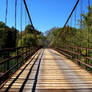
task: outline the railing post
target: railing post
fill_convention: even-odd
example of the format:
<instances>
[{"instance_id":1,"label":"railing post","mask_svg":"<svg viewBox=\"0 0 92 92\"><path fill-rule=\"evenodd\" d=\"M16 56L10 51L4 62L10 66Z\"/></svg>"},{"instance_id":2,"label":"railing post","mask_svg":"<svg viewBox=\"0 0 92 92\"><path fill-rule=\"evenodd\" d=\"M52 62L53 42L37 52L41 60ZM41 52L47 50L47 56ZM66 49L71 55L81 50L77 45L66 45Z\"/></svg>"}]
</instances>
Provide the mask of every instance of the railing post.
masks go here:
<instances>
[{"instance_id":1,"label":"railing post","mask_svg":"<svg viewBox=\"0 0 92 92\"><path fill-rule=\"evenodd\" d=\"M72 61L74 58L73 47L74 46L71 46L72 54Z\"/></svg>"},{"instance_id":2,"label":"railing post","mask_svg":"<svg viewBox=\"0 0 92 92\"><path fill-rule=\"evenodd\" d=\"M8 63L10 63L9 59L6 63L7 64L6 66L6 70L7 72L10 68L10 64ZM6 57L7 58L8 58L10 57L9 53L10 55L9 49ZM10 73L8 73L6 77L8 78Z\"/></svg>"},{"instance_id":3,"label":"railing post","mask_svg":"<svg viewBox=\"0 0 92 92\"><path fill-rule=\"evenodd\" d=\"M26 58L27 56L27 45L26 47Z\"/></svg>"},{"instance_id":4,"label":"railing post","mask_svg":"<svg viewBox=\"0 0 92 92\"><path fill-rule=\"evenodd\" d=\"M24 49L25 47L22 48L22 54L23 52L22 57L22 61L24 65Z\"/></svg>"},{"instance_id":5,"label":"railing post","mask_svg":"<svg viewBox=\"0 0 92 92\"><path fill-rule=\"evenodd\" d=\"M23 63L23 47L19 48L21 49L21 66Z\"/></svg>"},{"instance_id":6,"label":"railing post","mask_svg":"<svg viewBox=\"0 0 92 92\"><path fill-rule=\"evenodd\" d=\"M30 45L29 48L29 55L30 57L30 53L31 49L30 51Z\"/></svg>"},{"instance_id":7,"label":"railing post","mask_svg":"<svg viewBox=\"0 0 92 92\"><path fill-rule=\"evenodd\" d=\"M81 51L81 47L79 47L79 53L80 55L78 56L80 61L81 61ZM79 65L82 63L78 62Z\"/></svg>"},{"instance_id":8,"label":"railing post","mask_svg":"<svg viewBox=\"0 0 92 92\"><path fill-rule=\"evenodd\" d=\"M27 58L28 56L28 45L27 47Z\"/></svg>"},{"instance_id":9,"label":"railing post","mask_svg":"<svg viewBox=\"0 0 92 92\"><path fill-rule=\"evenodd\" d=\"M80 66L79 58L79 54L78 56L79 52L80 52L78 47L76 47L78 55L77 53L77 62Z\"/></svg>"},{"instance_id":10,"label":"railing post","mask_svg":"<svg viewBox=\"0 0 92 92\"><path fill-rule=\"evenodd\" d=\"M8 65L10 65L8 60L7 62L7 70L9 70L10 66ZM11 57L9 55L10 53L8 49L8 51L7 58Z\"/></svg>"},{"instance_id":11,"label":"railing post","mask_svg":"<svg viewBox=\"0 0 92 92\"><path fill-rule=\"evenodd\" d=\"M31 47L29 47L30 51L29 49L29 57L31 54Z\"/></svg>"},{"instance_id":12,"label":"railing post","mask_svg":"<svg viewBox=\"0 0 92 92\"><path fill-rule=\"evenodd\" d=\"M86 53L85 57L86 59L85 63L87 64L88 60L87 58L88 54L88 49L86 47ZM86 68L87 70L87 65Z\"/></svg>"},{"instance_id":13,"label":"railing post","mask_svg":"<svg viewBox=\"0 0 92 92\"><path fill-rule=\"evenodd\" d=\"M17 55L17 70L18 68L18 57L19 59L18 54L18 48L16 49L17 51L16 50L17 54L16 52Z\"/></svg>"}]
</instances>

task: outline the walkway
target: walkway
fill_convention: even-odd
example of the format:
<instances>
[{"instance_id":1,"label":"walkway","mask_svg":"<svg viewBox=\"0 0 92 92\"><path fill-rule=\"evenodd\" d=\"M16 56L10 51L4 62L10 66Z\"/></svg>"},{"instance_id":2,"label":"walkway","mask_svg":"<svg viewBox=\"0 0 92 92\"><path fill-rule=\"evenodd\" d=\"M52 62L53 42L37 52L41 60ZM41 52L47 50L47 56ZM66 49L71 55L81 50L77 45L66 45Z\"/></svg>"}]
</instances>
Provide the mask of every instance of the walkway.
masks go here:
<instances>
[{"instance_id":1,"label":"walkway","mask_svg":"<svg viewBox=\"0 0 92 92\"><path fill-rule=\"evenodd\" d=\"M5 90L9 92L92 92L92 75L85 70L80 67L76 64L72 62L72 61L68 59L64 56L56 51L55 51L51 49L41 49L24 64L12 77L8 80L4 86L0 91L1 92L5 92Z\"/></svg>"}]
</instances>

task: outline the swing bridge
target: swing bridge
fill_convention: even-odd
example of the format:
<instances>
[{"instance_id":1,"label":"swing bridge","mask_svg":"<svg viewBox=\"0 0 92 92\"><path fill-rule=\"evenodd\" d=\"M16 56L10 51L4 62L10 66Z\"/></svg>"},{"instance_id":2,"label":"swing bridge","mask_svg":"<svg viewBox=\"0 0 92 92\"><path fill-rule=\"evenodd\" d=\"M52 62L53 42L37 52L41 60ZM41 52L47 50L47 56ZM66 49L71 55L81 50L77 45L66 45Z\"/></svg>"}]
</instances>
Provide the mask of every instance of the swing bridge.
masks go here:
<instances>
[{"instance_id":1,"label":"swing bridge","mask_svg":"<svg viewBox=\"0 0 92 92\"><path fill-rule=\"evenodd\" d=\"M24 46L12 48L8 48L0 49L0 54L1 55L1 53L6 54L7 52L7 57L5 58L3 58L3 56L0 56L0 86L0 92L92 92L92 55L89 55L89 53L92 53L92 48L91 48L89 40L90 38L89 36L90 26L88 26L88 30L87 35L88 42L86 47L80 43L82 42L80 41L79 46L71 45L74 41L71 37L67 40L69 41L68 43L70 44L65 44L59 47L57 46L50 46L49 44L49 48L35 47L28 46ZM83 18L81 15L83 12L83 0L74 0L78 2L76 2L67 20L63 28L63 30L68 26L75 27L77 27L77 16L79 16L81 22L80 27L79 29L82 30L83 26L82 27L83 23L82 22ZM28 19L28 23L32 26L32 30L35 30L35 28L33 24L26 1L27 0L21 0L20 11L20 23L21 34L23 25L22 22L24 22L22 19L24 16L22 16L24 12L23 11L23 4L26 12L25 15L25 26L27 24L26 21L26 16ZM9 0L6 0L5 19L5 23L7 26L8 14L9 10L8 8L9 4ZM16 23L17 13L17 4L18 6L17 0L14 0L15 8L15 13L14 11L15 19L15 23L14 21L15 27L16 30L17 21ZM66 31L60 32L57 36L57 40L61 37L64 35L62 34ZM90 14L90 0L86 0L88 3L88 11ZM12 57L11 52L15 52L15 53ZM77 14L77 11L80 11L80 14ZM80 30L81 34L79 40L82 36L82 33ZM80 52L82 51L85 51L85 53ZM65 34L64 34L65 37L67 35ZM67 31L66 33L69 31L67 29Z\"/></svg>"}]
</instances>

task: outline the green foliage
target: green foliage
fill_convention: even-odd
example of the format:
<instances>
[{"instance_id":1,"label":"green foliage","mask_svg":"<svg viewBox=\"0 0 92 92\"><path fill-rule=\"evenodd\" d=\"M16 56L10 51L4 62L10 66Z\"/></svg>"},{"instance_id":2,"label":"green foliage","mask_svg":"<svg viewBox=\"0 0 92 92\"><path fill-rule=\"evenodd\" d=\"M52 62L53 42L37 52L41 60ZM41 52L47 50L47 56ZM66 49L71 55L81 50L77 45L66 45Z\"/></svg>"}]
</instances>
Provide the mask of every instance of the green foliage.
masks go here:
<instances>
[{"instance_id":1,"label":"green foliage","mask_svg":"<svg viewBox=\"0 0 92 92\"><path fill-rule=\"evenodd\" d=\"M2 22L0 22L0 48L9 48L16 47L16 40L17 30L13 28L10 28L7 26Z\"/></svg>"},{"instance_id":2,"label":"green foliage","mask_svg":"<svg viewBox=\"0 0 92 92\"><path fill-rule=\"evenodd\" d=\"M33 29L33 27L31 25L27 25L25 29L21 34L21 32L17 33L19 32L14 28L12 28L14 27L10 28L7 26L2 22L0 22L0 48L12 48L18 46L23 46L27 45L36 46L42 46L45 44L43 43L44 41L43 42L44 37L42 33L35 29ZM15 42L18 40L18 43ZM22 38L21 36L22 33Z\"/></svg>"},{"instance_id":3,"label":"green foliage","mask_svg":"<svg viewBox=\"0 0 92 92\"><path fill-rule=\"evenodd\" d=\"M79 29L78 27L76 28L68 26L64 27L63 29L61 28L54 28L48 31L47 35L48 43L49 41L49 46L54 47L59 47L63 49L66 49L67 50L66 52L67 53L72 56L73 56L73 59L75 62L76 58L82 61L83 62L87 63L91 65L92 65L92 60L85 58L88 57L92 57L92 51L91 49L89 50L85 48L92 48L92 7L91 5L89 12L88 12L85 14L81 14L82 18L83 18L81 22L81 20L78 20L79 25ZM72 52L76 52L82 54L77 56L79 57L75 57L78 55L74 55ZM75 47L85 47L83 48L73 48ZM85 66L81 64L83 67ZM56 34L61 34L59 35ZM67 52L68 51L69 51L71 52Z\"/></svg>"},{"instance_id":4,"label":"green foliage","mask_svg":"<svg viewBox=\"0 0 92 92\"><path fill-rule=\"evenodd\" d=\"M43 39L44 39L44 36L42 35L42 33L35 29L33 29L31 25L27 25L24 31L22 32L22 38L20 37L19 41L18 41L18 46L26 46L26 45L29 45L33 47L35 46L43 46L44 45L44 42ZM21 34L21 33L20 33ZM21 35L20 36L21 36Z\"/></svg>"},{"instance_id":5,"label":"green foliage","mask_svg":"<svg viewBox=\"0 0 92 92\"><path fill-rule=\"evenodd\" d=\"M37 31L39 30L33 29L34 28L30 25L27 25L25 28L24 33L35 34L39 34L40 36L41 32Z\"/></svg>"},{"instance_id":6,"label":"green foliage","mask_svg":"<svg viewBox=\"0 0 92 92\"><path fill-rule=\"evenodd\" d=\"M81 15L83 18L83 20L81 21L79 21L79 25L80 25L82 29L74 28L75 27L66 26L64 29L60 28L52 28L52 29L48 31L47 35L47 39L49 43L50 46L63 46L61 45L65 46L63 45L79 46L88 47L88 43L89 41L89 46L92 47L92 6L91 6L89 11L91 12L85 14L81 14ZM60 31L61 33L60 37L57 37L57 33L58 35ZM81 24L82 21L82 26Z\"/></svg>"},{"instance_id":7,"label":"green foliage","mask_svg":"<svg viewBox=\"0 0 92 92\"><path fill-rule=\"evenodd\" d=\"M83 18L83 22L85 27L87 27L92 26L92 6L91 6L88 13L84 14L82 14Z\"/></svg>"},{"instance_id":8,"label":"green foliage","mask_svg":"<svg viewBox=\"0 0 92 92\"><path fill-rule=\"evenodd\" d=\"M22 46L30 45L31 46L37 46L36 40L34 36L34 35L26 33L28 34L25 35L21 37L23 38L19 40L18 45L20 48L22 42Z\"/></svg>"}]
</instances>

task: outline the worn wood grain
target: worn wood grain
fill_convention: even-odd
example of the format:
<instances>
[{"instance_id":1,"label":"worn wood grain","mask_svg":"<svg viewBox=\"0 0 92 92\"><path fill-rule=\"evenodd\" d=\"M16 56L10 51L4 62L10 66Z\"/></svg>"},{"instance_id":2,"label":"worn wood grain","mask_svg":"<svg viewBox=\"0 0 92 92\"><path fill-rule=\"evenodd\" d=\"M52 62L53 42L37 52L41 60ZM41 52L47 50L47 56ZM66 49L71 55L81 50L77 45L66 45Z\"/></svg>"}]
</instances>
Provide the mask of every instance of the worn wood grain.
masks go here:
<instances>
[{"instance_id":1,"label":"worn wood grain","mask_svg":"<svg viewBox=\"0 0 92 92\"><path fill-rule=\"evenodd\" d=\"M38 78L36 88L36 90L34 91L39 92L92 92L92 74L88 73L87 71L83 69L73 62L65 57L65 56L59 53L58 52L51 49L45 49L44 54L41 60L41 62ZM26 78L27 75L30 70L29 70L35 60L35 59L26 67L26 68L23 72L15 82L10 89L9 92L18 92L21 86ZM29 77L26 84L25 85L23 92L31 92L32 90L33 84L35 80L35 77L38 64L39 58L38 60L35 64ZM14 78L16 78L16 77L26 65L30 61L28 61L16 72L4 86L1 90L0 92L5 92L3 91L7 88ZM35 58L38 56L36 54Z\"/></svg>"}]
</instances>

